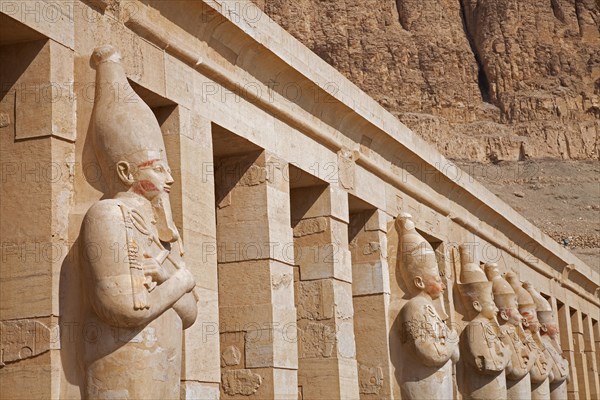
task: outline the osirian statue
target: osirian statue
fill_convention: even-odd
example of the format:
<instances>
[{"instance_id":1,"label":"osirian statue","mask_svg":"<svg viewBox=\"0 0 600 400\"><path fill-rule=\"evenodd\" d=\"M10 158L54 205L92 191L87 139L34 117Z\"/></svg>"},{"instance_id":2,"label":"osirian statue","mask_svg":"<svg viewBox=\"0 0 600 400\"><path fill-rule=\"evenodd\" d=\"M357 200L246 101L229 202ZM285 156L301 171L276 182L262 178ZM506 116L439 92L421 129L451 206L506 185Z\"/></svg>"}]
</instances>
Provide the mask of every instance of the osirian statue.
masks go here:
<instances>
[{"instance_id":1,"label":"osirian statue","mask_svg":"<svg viewBox=\"0 0 600 400\"><path fill-rule=\"evenodd\" d=\"M536 360L530 372L531 390L531 399L540 399L549 398L549 388L548 379L551 369L549 361L544 353L540 335L540 324L537 318L537 310L533 299L529 292L522 287L521 283L515 273L511 271L505 274L506 279L516 293L519 307L519 311L524 318L524 322L526 337L526 344L530 347L531 351L536 353Z\"/></svg>"},{"instance_id":2,"label":"osirian statue","mask_svg":"<svg viewBox=\"0 0 600 400\"><path fill-rule=\"evenodd\" d=\"M433 248L415 229L415 225L410 214L401 213L396 220L396 227L399 233L400 273L405 283L410 299L400 311L400 321L402 329L402 339L403 358L400 372L402 399L406 400L417 399L448 399L453 397L452 365L458 360L458 337L456 332L449 329L436 310L434 301L441 296L445 288L440 276L436 258Z\"/></svg>"},{"instance_id":3,"label":"osirian statue","mask_svg":"<svg viewBox=\"0 0 600 400\"><path fill-rule=\"evenodd\" d=\"M558 336L559 332L552 308L548 301L536 290L532 284L527 282L522 286L529 292L533 299L536 306L537 316L540 323L541 341L543 348L544 354L551 366L549 377L550 391L550 399L555 400L563 399L567 398L567 380L569 373L569 366L568 362L562 355L562 351L558 342Z\"/></svg>"},{"instance_id":4,"label":"osirian statue","mask_svg":"<svg viewBox=\"0 0 600 400\"><path fill-rule=\"evenodd\" d=\"M530 372L536 360L537 353L532 351L526 344L527 340L523 326L523 318L518 310L517 296L510 285L501 275L496 264L488 263L484 266L487 278L492 282L494 301L499 310L498 317L503 342L511 352L511 363L507 366L506 373L507 396L508 400L526 400L531 398L531 391Z\"/></svg>"},{"instance_id":5,"label":"osirian statue","mask_svg":"<svg viewBox=\"0 0 600 400\"><path fill-rule=\"evenodd\" d=\"M167 160L161 131L153 112L133 91L128 82L117 51L108 45L94 50L92 62L96 69L96 91L90 133L98 162L102 171L106 188L105 199L96 202L86 214L82 228L84 285L90 307L85 326L94 326L94 338L86 337L84 361L85 373L85 398L90 399L180 399L179 385L181 372L182 330L194 324L197 313L197 300L192 292L195 285L194 277L184 263L181 239L171 216L169 193L173 181ZM122 95L123 91L128 93L126 101Z\"/></svg>"},{"instance_id":6,"label":"osirian statue","mask_svg":"<svg viewBox=\"0 0 600 400\"><path fill-rule=\"evenodd\" d=\"M511 361L511 352L502 339L502 333L496 318L497 311L492 290L492 282L488 281L484 272L476 261L469 247L460 246L461 262L462 266L458 288L469 313L470 321L461 335L461 357L464 361L465 392L463 394L465 399L506 399L507 395L505 370Z\"/></svg>"}]
</instances>

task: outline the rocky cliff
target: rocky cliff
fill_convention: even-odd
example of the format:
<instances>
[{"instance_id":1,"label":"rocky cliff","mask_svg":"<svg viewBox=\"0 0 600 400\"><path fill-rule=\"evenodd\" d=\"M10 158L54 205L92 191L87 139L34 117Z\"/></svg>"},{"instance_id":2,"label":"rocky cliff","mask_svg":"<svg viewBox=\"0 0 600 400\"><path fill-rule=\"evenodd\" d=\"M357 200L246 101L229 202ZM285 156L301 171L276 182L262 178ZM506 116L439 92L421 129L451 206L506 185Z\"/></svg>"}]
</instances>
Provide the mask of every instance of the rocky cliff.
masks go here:
<instances>
[{"instance_id":1,"label":"rocky cliff","mask_svg":"<svg viewBox=\"0 0 600 400\"><path fill-rule=\"evenodd\" d=\"M313 51L345 75L448 157L473 161L522 160L529 158L600 159L600 1L594 0L365 0L256 0L260 8Z\"/></svg>"}]
</instances>

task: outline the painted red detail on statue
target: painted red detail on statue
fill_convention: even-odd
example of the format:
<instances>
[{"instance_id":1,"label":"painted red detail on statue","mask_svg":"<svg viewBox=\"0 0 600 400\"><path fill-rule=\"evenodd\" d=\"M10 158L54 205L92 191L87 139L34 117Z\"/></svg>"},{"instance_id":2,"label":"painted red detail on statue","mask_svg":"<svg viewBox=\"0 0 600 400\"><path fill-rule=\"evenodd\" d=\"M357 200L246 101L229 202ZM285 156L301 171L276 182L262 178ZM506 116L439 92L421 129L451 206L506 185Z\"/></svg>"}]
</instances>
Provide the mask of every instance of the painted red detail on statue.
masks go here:
<instances>
[{"instance_id":1,"label":"painted red detail on statue","mask_svg":"<svg viewBox=\"0 0 600 400\"><path fill-rule=\"evenodd\" d=\"M143 180L138 182L136 186L134 188L134 192L138 194L142 195L148 192L158 192L159 190L151 181L145 180Z\"/></svg>"},{"instance_id":2,"label":"painted red detail on statue","mask_svg":"<svg viewBox=\"0 0 600 400\"><path fill-rule=\"evenodd\" d=\"M138 165L138 168L142 168L152 166L153 163L161 160L159 159L153 159L144 162Z\"/></svg>"}]
</instances>

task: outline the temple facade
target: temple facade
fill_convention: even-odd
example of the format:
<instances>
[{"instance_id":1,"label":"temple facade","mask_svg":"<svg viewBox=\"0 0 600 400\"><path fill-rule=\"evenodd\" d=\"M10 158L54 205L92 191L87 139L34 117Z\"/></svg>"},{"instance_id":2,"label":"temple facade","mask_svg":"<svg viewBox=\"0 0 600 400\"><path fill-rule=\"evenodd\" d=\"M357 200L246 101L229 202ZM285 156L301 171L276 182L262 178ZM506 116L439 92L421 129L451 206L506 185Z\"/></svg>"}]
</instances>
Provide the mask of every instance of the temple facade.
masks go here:
<instances>
[{"instance_id":1,"label":"temple facade","mask_svg":"<svg viewBox=\"0 0 600 400\"><path fill-rule=\"evenodd\" d=\"M160 382L169 391L178 380L180 399L410 399L434 387L431 370L440 376L446 398L476 398L478 392L510 399L510 384L527 376L526 392L534 398L600 398L600 273L578 259L404 126L401 122L248 1L72 0L0 1L0 221L2 252L0 272L0 398L12 399L132 398ZM168 177L166 194L157 202L137 173L148 166ZM523 373L511 372L517 361L508 362L516 348L523 349ZM99 159L101 151L118 167L112 177ZM101 71L103 63L120 64L113 80ZM123 219L100 209L108 203L123 210ZM136 158L131 174L125 162L143 147L144 158ZM125 265L119 281L105 271ZM115 297L133 295L134 301L111 305ZM136 196L149 199L136 212ZM430 363L418 355L438 352ZM437 294L426 277L436 275ZM161 274L163 263L170 263L171 273ZM516 285L495 282L492 294L492 276ZM538 369L540 383L529 382ZM486 377L475 381L473 368ZM481 339L481 346L463 346ZM492 393L484 386L494 380ZM533 292L530 300L520 290Z\"/></svg>"}]
</instances>

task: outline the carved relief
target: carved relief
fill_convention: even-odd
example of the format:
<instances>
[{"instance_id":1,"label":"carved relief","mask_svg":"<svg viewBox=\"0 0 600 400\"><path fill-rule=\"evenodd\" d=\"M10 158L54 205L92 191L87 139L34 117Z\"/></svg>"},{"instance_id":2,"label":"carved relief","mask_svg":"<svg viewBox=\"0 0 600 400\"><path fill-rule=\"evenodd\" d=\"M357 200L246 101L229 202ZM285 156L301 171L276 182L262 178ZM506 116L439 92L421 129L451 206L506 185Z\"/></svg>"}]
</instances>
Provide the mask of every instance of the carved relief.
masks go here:
<instances>
[{"instance_id":1,"label":"carved relief","mask_svg":"<svg viewBox=\"0 0 600 400\"><path fill-rule=\"evenodd\" d=\"M497 308L495 304L492 289L493 282L488 281L484 272L476 261L471 248L460 246L461 260L462 267L458 287L460 293L470 314L471 320L463 332L461 338L461 355L464 360L466 391L464 395L466 399L507 399L505 370L511 361L511 354L502 339L503 334L496 319Z\"/></svg>"},{"instance_id":2,"label":"carved relief","mask_svg":"<svg viewBox=\"0 0 600 400\"><path fill-rule=\"evenodd\" d=\"M363 394L378 394L383 386L384 377L383 376L383 371L381 367L375 366L374 367L365 365L359 364L358 368L359 392Z\"/></svg>"},{"instance_id":3,"label":"carved relief","mask_svg":"<svg viewBox=\"0 0 600 400\"><path fill-rule=\"evenodd\" d=\"M241 352L237 346L231 345L223 350L221 354L221 367L231 366L235 366L240 364L241 358Z\"/></svg>"},{"instance_id":4,"label":"carved relief","mask_svg":"<svg viewBox=\"0 0 600 400\"><path fill-rule=\"evenodd\" d=\"M400 311L401 338L403 349L401 377L400 385L403 399L445 399L452 398L452 363L458 361L458 347L456 331L450 330L438 314L433 302L439 298L445 288L440 276L436 258L433 248L416 230L410 214L402 213L397 217L396 226L399 236L399 270L411 298Z\"/></svg>"},{"instance_id":5,"label":"carved relief","mask_svg":"<svg viewBox=\"0 0 600 400\"><path fill-rule=\"evenodd\" d=\"M222 374L222 380L223 390L227 395L232 396L238 395L249 396L254 395L262 383L262 377L248 369L234 369L226 371Z\"/></svg>"},{"instance_id":6,"label":"carved relief","mask_svg":"<svg viewBox=\"0 0 600 400\"><path fill-rule=\"evenodd\" d=\"M96 202L86 214L82 228L84 285L91 306L85 322L97 326L97 336L94 341L86 341L84 359L86 378L85 396L90 399L123 398L178 398L181 367L182 330L194 323L197 313L197 301L191 293L195 285L194 278L184 263L181 239L171 216L169 193L173 181L167 161L160 127L150 108L133 92L127 80L117 51L108 45L95 50L92 59L97 71L95 100L90 133L106 186L106 199ZM114 91L128 91L128 101L118 101ZM115 257L115 251L124 251L124 256Z\"/></svg>"},{"instance_id":7,"label":"carved relief","mask_svg":"<svg viewBox=\"0 0 600 400\"><path fill-rule=\"evenodd\" d=\"M0 368L9 363L15 362L40 355L50 350L52 341L58 342L58 332L53 332L42 322L31 319L20 319L22 320L0 321Z\"/></svg>"}]
</instances>

